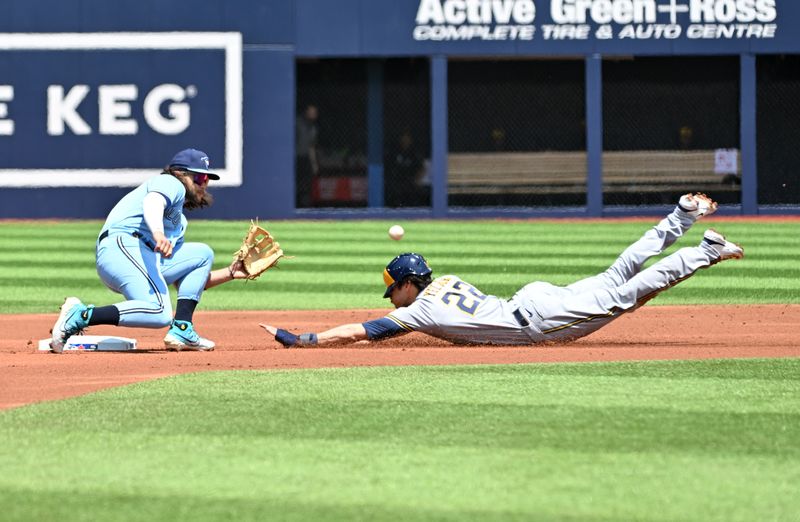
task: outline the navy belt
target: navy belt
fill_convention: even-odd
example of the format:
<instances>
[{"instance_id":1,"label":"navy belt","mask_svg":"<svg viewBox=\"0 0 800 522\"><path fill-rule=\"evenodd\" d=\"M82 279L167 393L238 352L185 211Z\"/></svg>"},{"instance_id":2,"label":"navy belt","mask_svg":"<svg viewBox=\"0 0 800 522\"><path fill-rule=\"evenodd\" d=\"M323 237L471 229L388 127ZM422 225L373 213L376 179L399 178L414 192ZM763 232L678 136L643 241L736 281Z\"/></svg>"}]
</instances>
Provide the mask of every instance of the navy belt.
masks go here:
<instances>
[{"instance_id":1,"label":"navy belt","mask_svg":"<svg viewBox=\"0 0 800 522\"><path fill-rule=\"evenodd\" d=\"M146 246L152 250L155 250L155 246L148 240L143 237L139 232L135 231L130 234L145 243ZM102 242L106 238L110 235L107 229L100 234L98 238L98 243Z\"/></svg>"},{"instance_id":2,"label":"navy belt","mask_svg":"<svg viewBox=\"0 0 800 522\"><path fill-rule=\"evenodd\" d=\"M519 309L515 309L512 313L516 319L517 321L521 326L526 327L530 326L530 322L528 320Z\"/></svg>"}]
</instances>

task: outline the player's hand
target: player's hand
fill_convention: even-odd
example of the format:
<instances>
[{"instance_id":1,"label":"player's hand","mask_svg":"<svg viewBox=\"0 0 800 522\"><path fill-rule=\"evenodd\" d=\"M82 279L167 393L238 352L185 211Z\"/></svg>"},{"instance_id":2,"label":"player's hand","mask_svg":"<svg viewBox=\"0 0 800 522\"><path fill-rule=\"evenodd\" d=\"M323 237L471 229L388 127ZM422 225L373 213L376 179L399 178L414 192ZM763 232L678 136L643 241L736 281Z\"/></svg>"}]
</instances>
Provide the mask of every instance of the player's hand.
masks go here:
<instances>
[{"instance_id":1,"label":"player's hand","mask_svg":"<svg viewBox=\"0 0 800 522\"><path fill-rule=\"evenodd\" d=\"M155 246L154 251L159 252L165 257L169 258L172 254L173 247L171 243L162 232L157 232L153 234Z\"/></svg>"},{"instance_id":2,"label":"player's hand","mask_svg":"<svg viewBox=\"0 0 800 522\"><path fill-rule=\"evenodd\" d=\"M273 326L262 323L259 323L259 327L260 326L265 329L267 333L273 336L277 333L277 328Z\"/></svg>"},{"instance_id":3,"label":"player's hand","mask_svg":"<svg viewBox=\"0 0 800 522\"><path fill-rule=\"evenodd\" d=\"M276 328L270 325L260 323L259 325L267 331L267 333L273 335L276 341L280 342L284 347L289 348L298 344L298 336L291 333L286 330Z\"/></svg>"},{"instance_id":4,"label":"player's hand","mask_svg":"<svg viewBox=\"0 0 800 522\"><path fill-rule=\"evenodd\" d=\"M245 270L243 261L237 259L233 259L235 260L229 265L228 270L230 274L232 279L245 279L249 278L249 273Z\"/></svg>"},{"instance_id":5,"label":"player's hand","mask_svg":"<svg viewBox=\"0 0 800 522\"><path fill-rule=\"evenodd\" d=\"M307 333L299 335L296 335L286 330L277 328L273 326L261 323L258 325L265 329L268 334L274 336L275 340L282 344L284 347L288 348L296 346L303 347L314 346L318 344L318 338L316 333Z\"/></svg>"}]
</instances>

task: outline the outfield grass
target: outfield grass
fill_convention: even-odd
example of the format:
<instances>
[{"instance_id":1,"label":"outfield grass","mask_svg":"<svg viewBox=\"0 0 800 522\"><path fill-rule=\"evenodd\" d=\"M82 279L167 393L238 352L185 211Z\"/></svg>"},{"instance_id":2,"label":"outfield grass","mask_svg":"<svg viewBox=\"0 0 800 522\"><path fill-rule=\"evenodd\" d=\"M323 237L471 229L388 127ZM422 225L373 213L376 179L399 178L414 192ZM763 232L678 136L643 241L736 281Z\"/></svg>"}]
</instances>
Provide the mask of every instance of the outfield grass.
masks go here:
<instances>
[{"instance_id":1,"label":"outfield grass","mask_svg":"<svg viewBox=\"0 0 800 522\"><path fill-rule=\"evenodd\" d=\"M655 220L636 222L579 223L569 222L425 221L404 222L408 234L400 243L387 238L388 221L279 221L265 223L293 259L286 259L258 281L228 283L204 294L201 310L249 309L321 309L385 307L381 271L393 256L405 251L418 251L427 257L436 274L456 273L489 294L510 297L524 284L539 279L563 285L604 270L628 244L637 239ZM0 223L0 313L55 312L65 296L75 295L88 303L101 305L116 302L120 297L103 287L94 269L94 246L101 222ZM746 249L746 258L739 262L728 262L704 271L654 300L652 304L800 303L800 245L796 223L733 222L713 224ZM194 220L190 225L186 240L207 242L216 252L215 268L227 266L246 229L246 222ZM698 243L705 227L700 224L669 250Z\"/></svg>"},{"instance_id":2,"label":"outfield grass","mask_svg":"<svg viewBox=\"0 0 800 522\"><path fill-rule=\"evenodd\" d=\"M703 520L798 520L800 498L800 359L685 362L609 363L461 367L409 367L276 371L220 372L184 375L0 413L0 518L7 521L52 520L156 521L253 520Z\"/></svg>"},{"instance_id":3,"label":"outfield grass","mask_svg":"<svg viewBox=\"0 0 800 522\"><path fill-rule=\"evenodd\" d=\"M800 499L800 359L663 362L219 372L184 375L0 412L0 520L116 521L231 520L479 520L798 520ZM654 221L575 223L468 221L406 222L407 237L398 243L386 238L387 221L306 222L291 221L267 223L292 258L256 282L233 282L205 293L201 309L319 309L385 307L381 270L396 253L413 250L425 254L438 275L455 272L489 293L508 297L532 279L564 284L601 271ZM94 244L101 222L70 222L53 224L0 223L0 313L54 312L67 294L101 305L119 298L103 287L94 270ZM747 249L745 260L717 265L658 297L652 304L800 303L800 244L794 223L737 222L713 224ZM226 266L248 224L193 220L186 239L208 242L217 253L216 267ZM673 248L699 243L704 227L699 226Z\"/></svg>"}]
</instances>

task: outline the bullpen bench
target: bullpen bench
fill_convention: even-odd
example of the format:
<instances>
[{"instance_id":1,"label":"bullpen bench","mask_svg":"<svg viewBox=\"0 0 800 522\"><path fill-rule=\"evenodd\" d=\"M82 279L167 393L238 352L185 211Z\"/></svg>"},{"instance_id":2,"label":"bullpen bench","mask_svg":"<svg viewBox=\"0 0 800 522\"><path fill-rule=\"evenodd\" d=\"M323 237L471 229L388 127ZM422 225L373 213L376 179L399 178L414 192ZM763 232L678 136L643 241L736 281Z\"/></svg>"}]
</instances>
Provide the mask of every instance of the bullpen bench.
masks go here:
<instances>
[{"instance_id":1,"label":"bullpen bench","mask_svg":"<svg viewBox=\"0 0 800 522\"><path fill-rule=\"evenodd\" d=\"M570 196L577 201L585 196L587 173L586 152L503 152L481 153L450 153L448 159L448 188L450 196L463 199L488 200L501 203L516 200L524 201L525 197L558 196ZM612 151L603 153L603 184L604 200L631 194L665 195L665 201L673 201L673 194L694 191L706 192L713 195L723 192L739 192L736 176L723 176L714 172L715 150L692 151Z\"/></svg>"}]
</instances>

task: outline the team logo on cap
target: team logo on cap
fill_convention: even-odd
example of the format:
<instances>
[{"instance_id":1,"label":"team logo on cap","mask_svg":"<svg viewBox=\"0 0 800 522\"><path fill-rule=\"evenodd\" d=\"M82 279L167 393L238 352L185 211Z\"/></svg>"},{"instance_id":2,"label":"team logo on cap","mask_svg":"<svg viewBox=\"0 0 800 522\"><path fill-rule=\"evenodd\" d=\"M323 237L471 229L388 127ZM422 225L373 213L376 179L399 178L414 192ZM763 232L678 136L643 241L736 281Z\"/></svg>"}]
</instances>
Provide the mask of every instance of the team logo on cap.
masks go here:
<instances>
[{"instance_id":1,"label":"team logo on cap","mask_svg":"<svg viewBox=\"0 0 800 522\"><path fill-rule=\"evenodd\" d=\"M200 158L202 162L204 162L206 170L207 169L208 169L210 164L209 159L207 156L204 156Z\"/></svg>"}]
</instances>

